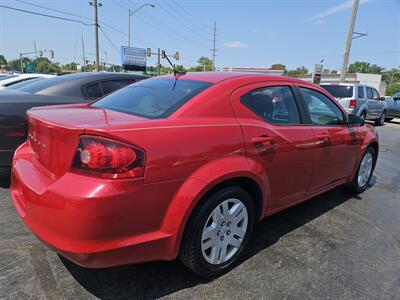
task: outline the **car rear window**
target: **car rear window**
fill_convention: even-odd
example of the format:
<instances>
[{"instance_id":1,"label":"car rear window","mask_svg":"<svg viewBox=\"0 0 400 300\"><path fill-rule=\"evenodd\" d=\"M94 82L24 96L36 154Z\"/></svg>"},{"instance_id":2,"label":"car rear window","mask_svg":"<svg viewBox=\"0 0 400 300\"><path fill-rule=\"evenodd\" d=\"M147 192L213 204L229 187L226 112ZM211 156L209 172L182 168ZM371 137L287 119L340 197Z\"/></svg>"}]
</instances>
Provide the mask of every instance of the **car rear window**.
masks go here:
<instances>
[{"instance_id":1,"label":"car rear window","mask_svg":"<svg viewBox=\"0 0 400 300\"><path fill-rule=\"evenodd\" d=\"M353 97L353 86L343 85L321 85L321 87L328 91L330 93L335 97L338 98L342 98Z\"/></svg>"},{"instance_id":2,"label":"car rear window","mask_svg":"<svg viewBox=\"0 0 400 300\"><path fill-rule=\"evenodd\" d=\"M190 80L166 78L160 79L148 79L119 90L107 96L92 104L93 106L117 111L153 119L158 118L164 118L169 116L185 103L198 94L212 85L212 83Z\"/></svg>"}]
</instances>

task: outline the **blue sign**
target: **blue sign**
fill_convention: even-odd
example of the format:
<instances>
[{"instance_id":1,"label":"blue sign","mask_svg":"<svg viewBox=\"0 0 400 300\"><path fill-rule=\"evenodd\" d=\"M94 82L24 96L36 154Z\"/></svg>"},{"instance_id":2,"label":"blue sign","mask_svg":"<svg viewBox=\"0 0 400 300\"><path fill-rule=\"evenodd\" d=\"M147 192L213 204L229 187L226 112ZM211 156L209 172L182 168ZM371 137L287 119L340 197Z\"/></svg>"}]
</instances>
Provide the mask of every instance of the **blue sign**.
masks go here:
<instances>
[{"instance_id":1,"label":"blue sign","mask_svg":"<svg viewBox=\"0 0 400 300\"><path fill-rule=\"evenodd\" d=\"M140 71L145 71L146 69L146 49L142 48L131 47L121 46L121 63L123 66L125 70Z\"/></svg>"}]
</instances>

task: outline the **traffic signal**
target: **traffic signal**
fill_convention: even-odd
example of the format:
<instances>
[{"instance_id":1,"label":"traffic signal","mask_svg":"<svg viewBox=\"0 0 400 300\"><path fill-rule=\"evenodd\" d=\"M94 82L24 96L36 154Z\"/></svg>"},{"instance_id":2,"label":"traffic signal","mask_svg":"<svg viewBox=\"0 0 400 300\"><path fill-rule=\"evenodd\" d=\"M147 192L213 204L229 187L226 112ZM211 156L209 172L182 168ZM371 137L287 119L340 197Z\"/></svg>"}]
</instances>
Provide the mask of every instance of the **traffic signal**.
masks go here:
<instances>
[{"instance_id":1,"label":"traffic signal","mask_svg":"<svg viewBox=\"0 0 400 300\"><path fill-rule=\"evenodd\" d=\"M162 58L165 59L166 57L166 55L165 50L162 50Z\"/></svg>"},{"instance_id":2,"label":"traffic signal","mask_svg":"<svg viewBox=\"0 0 400 300\"><path fill-rule=\"evenodd\" d=\"M179 60L180 55L179 52L176 52L174 56L175 60Z\"/></svg>"},{"instance_id":3,"label":"traffic signal","mask_svg":"<svg viewBox=\"0 0 400 300\"><path fill-rule=\"evenodd\" d=\"M152 52L151 49L152 48L147 48L147 56L150 57L151 57Z\"/></svg>"},{"instance_id":4,"label":"traffic signal","mask_svg":"<svg viewBox=\"0 0 400 300\"><path fill-rule=\"evenodd\" d=\"M39 50L39 56L42 57L43 57L43 51L41 50Z\"/></svg>"},{"instance_id":5,"label":"traffic signal","mask_svg":"<svg viewBox=\"0 0 400 300\"><path fill-rule=\"evenodd\" d=\"M50 57L53 58L54 58L54 51L52 50L50 50Z\"/></svg>"}]
</instances>

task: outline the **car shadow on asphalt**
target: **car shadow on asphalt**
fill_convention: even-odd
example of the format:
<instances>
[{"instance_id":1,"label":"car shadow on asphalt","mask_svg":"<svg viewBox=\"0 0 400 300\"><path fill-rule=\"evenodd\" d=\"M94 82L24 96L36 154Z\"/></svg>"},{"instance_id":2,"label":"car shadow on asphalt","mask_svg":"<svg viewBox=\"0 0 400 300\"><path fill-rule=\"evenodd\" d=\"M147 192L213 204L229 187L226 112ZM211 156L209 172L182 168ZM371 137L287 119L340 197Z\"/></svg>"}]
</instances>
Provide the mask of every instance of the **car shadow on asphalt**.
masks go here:
<instances>
[{"instance_id":1,"label":"car shadow on asphalt","mask_svg":"<svg viewBox=\"0 0 400 300\"><path fill-rule=\"evenodd\" d=\"M166 296L180 290L189 288L212 280L198 277L177 261L167 262L156 262L104 269L89 269L81 267L61 257L62 262L71 274L88 292L102 299L115 299L132 298L151 299ZM352 198L362 199L346 192L343 188L339 187L314 198L306 202L271 216L257 224L248 249L241 263L277 242L280 238L331 210ZM376 178L372 178L372 186L376 182Z\"/></svg>"}]
</instances>

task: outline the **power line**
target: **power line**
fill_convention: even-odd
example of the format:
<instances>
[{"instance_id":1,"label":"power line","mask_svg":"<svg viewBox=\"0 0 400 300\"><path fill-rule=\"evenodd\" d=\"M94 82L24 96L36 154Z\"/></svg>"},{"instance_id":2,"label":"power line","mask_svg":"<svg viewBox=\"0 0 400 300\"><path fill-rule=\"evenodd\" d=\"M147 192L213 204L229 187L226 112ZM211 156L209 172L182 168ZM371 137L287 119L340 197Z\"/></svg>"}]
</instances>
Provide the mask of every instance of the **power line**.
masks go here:
<instances>
[{"instance_id":1,"label":"power line","mask_svg":"<svg viewBox=\"0 0 400 300\"><path fill-rule=\"evenodd\" d=\"M175 17L158 1L157 3L158 7L159 5L163 11L170 17L174 20L176 21L177 18ZM196 34L196 32L185 24L184 22L180 22L179 25L181 28L183 24L183 28L184 27L188 30L195 34Z\"/></svg>"},{"instance_id":2,"label":"power line","mask_svg":"<svg viewBox=\"0 0 400 300\"><path fill-rule=\"evenodd\" d=\"M99 28L100 30L108 41L117 53L119 54L120 52L118 48L112 41L101 26L99 26Z\"/></svg>"},{"instance_id":3,"label":"power line","mask_svg":"<svg viewBox=\"0 0 400 300\"><path fill-rule=\"evenodd\" d=\"M168 2L164 2L170 9L173 12L179 17L177 18L181 18L186 20L187 24L189 23L193 24L191 20L185 15L174 9ZM202 27L200 31L198 28L191 27L194 29L192 30L196 30L196 32L201 34L207 37L208 39L211 35L210 32L208 30L204 30ZM196 24L193 25L197 26Z\"/></svg>"},{"instance_id":4,"label":"power line","mask_svg":"<svg viewBox=\"0 0 400 300\"><path fill-rule=\"evenodd\" d=\"M26 1L20 0L13 0L15 1L24 4L39 8L59 13L76 17L86 19L93 21L93 19L88 17L83 16L68 12L56 9L54 9L43 6Z\"/></svg>"},{"instance_id":5,"label":"power line","mask_svg":"<svg viewBox=\"0 0 400 300\"><path fill-rule=\"evenodd\" d=\"M93 18L91 18L76 14L65 11L50 8L35 4L27 1L19 0L14 0L28 5L30 5L36 7L63 14L91 20L93 21ZM114 31L126 36L128 36L128 34L127 33L120 30L111 25L104 22L99 22L99 24L109 28ZM137 38L131 37L133 39L145 44L155 47L155 46L143 40ZM123 8L116 0L115 3L116 4Z\"/></svg>"},{"instance_id":6,"label":"power line","mask_svg":"<svg viewBox=\"0 0 400 300\"><path fill-rule=\"evenodd\" d=\"M80 23L86 26L91 26L95 24L89 24L79 20L67 18L46 14L36 12L23 9L2 5L0 5L1 8L4 8L12 10L26 13L30 14L37 15L50 18L73 22Z\"/></svg>"},{"instance_id":7,"label":"power line","mask_svg":"<svg viewBox=\"0 0 400 300\"><path fill-rule=\"evenodd\" d=\"M183 40L186 42L190 42L193 44L199 45L203 47L206 46L201 43L197 41L188 38L178 33L173 30L168 30L167 28L168 26L158 20L157 19L157 23L155 22L151 22L147 21L143 16L137 15L136 17L138 18L143 22L153 28L159 32L161 31L163 33L174 39L179 40ZM121 3L119 3L115 0L112 1L117 5L123 10L125 10L129 8L129 6L124 7ZM142 14L148 18L152 18L149 14L143 11L141 14ZM153 45L152 45L152 47L158 47Z\"/></svg>"},{"instance_id":8,"label":"power line","mask_svg":"<svg viewBox=\"0 0 400 300\"><path fill-rule=\"evenodd\" d=\"M204 27L208 28L208 25L206 25L199 21L199 19L192 14L176 1L174 0L173 1L177 7L179 7L183 13L185 13L190 16L192 17L190 18L189 18L193 24L195 24L194 22L195 20L198 25L200 27Z\"/></svg>"}]
</instances>

